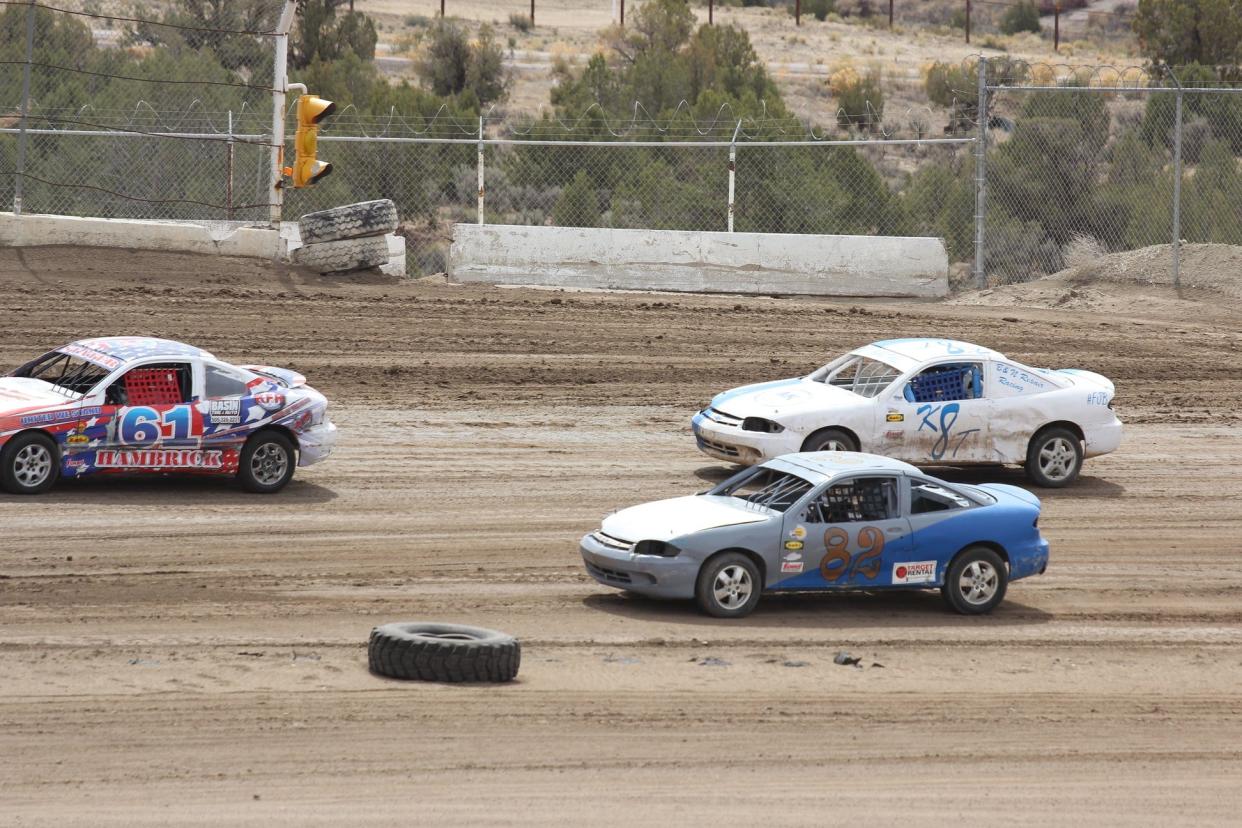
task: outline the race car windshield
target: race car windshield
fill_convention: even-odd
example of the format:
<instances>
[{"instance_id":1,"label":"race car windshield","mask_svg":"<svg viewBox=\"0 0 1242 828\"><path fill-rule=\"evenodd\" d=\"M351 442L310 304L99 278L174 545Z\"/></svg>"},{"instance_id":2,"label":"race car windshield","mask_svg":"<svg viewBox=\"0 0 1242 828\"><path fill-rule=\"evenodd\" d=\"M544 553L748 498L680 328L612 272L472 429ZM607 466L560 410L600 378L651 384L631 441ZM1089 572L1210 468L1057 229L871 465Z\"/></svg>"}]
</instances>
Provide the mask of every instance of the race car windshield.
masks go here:
<instances>
[{"instance_id":1,"label":"race car windshield","mask_svg":"<svg viewBox=\"0 0 1242 828\"><path fill-rule=\"evenodd\" d=\"M901 373L897 368L882 361L867 357L851 355L843 362L831 364L813 377L817 380L832 386L842 388L866 398L874 398L892 383Z\"/></svg>"},{"instance_id":2,"label":"race car windshield","mask_svg":"<svg viewBox=\"0 0 1242 828\"><path fill-rule=\"evenodd\" d=\"M82 395L90 391L97 383L108 375L109 371L99 365L72 355L59 352L51 352L15 370L12 376L25 377L42 380L52 385L55 390L68 395Z\"/></svg>"},{"instance_id":3,"label":"race car windshield","mask_svg":"<svg viewBox=\"0 0 1242 828\"><path fill-rule=\"evenodd\" d=\"M766 508L778 512L785 512L811 490L812 483L794 474L763 467L757 467L725 482L711 492L712 495L731 496L752 505Z\"/></svg>"}]
</instances>

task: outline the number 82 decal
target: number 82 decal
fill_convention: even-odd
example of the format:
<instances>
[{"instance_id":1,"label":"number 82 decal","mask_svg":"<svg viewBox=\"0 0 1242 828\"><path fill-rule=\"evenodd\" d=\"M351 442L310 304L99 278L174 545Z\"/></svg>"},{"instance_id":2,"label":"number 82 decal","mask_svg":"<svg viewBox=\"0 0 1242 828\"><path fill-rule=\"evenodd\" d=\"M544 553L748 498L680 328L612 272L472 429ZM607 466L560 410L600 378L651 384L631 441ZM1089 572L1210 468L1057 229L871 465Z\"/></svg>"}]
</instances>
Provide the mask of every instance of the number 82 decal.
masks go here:
<instances>
[{"instance_id":1,"label":"number 82 decal","mask_svg":"<svg viewBox=\"0 0 1242 828\"><path fill-rule=\"evenodd\" d=\"M859 529L857 539L858 551L854 553L849 552L849 532L839 527L829 528L825 533L824 539L826 551L819 568L823 580L831 582L840 580L844 577L849 581L859 577L874 578L880 575L884 536L879 527L869 526Z\"/></svg>"}]
</instances>

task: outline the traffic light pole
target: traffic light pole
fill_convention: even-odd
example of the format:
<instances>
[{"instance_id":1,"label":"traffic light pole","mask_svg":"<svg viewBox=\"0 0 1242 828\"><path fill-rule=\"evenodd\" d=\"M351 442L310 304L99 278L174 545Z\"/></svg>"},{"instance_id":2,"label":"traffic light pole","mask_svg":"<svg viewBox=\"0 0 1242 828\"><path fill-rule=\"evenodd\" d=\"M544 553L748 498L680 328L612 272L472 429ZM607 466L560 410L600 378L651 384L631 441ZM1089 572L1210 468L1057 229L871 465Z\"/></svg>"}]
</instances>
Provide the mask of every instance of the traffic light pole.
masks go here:
<instances>
[{"instance_id":1,"label":"traffic light pole","mask_svg":"<svg viewBox=\"0 0 1242 828\"><path fill-rule=\"evenodd\" d=\"M285 137L285 117L287 82L288 38L296 9L296 0L286 0L276 29L275 38L272 104L272 143L270 179L270 223L273 228L279 229L283 199L283 176Z\"/></svg>"}]
</instances>

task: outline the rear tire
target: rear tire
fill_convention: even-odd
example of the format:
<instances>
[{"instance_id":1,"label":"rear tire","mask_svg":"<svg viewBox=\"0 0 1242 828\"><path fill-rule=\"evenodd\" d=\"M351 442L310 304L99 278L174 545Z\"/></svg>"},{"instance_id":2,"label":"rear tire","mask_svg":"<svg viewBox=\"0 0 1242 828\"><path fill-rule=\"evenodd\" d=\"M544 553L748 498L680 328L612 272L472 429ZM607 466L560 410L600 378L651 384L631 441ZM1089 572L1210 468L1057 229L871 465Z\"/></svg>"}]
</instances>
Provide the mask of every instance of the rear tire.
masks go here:
<instances>
[{"instance_id":1,"label":"rear tire","mask_svg":"<svg viewBox=\"0 0 1242 828\"><path fill-rule=\"evenodd\" d=\"M994 550L981 546L972 546L960 553L950 564L941 590L943 598L950 607L961 614L973 615L991 612L1003 599L1007 589L1008 571L1001 557Z\"/></svg>"},{"instance_id":2,"label":"rear tire","mask_svg":"<svg viewBox=\"0 0 1242 828\"><path fill-rule=\"evenodd\" d=\"M739 618L750 614L758 604L763 586L761 574L758 567L746 554L731 552L714 556L702 566L696 582L696 601L704 612L715 617L726 618Z\"/></svg>"},{"instance_id":3,"label":"rear tire","mask_svg":"<svg viewBox=\"0 0 1242 828\"><path fill-rule=\"evenodd\" d=\"M818 431L809 436L802 446L802 450L807 452L824 451L858 451L859 447L856 440L843 430L834 428L826 428Z\"/></svg>"},{"instance_id":4,"label":"rear tire","mask_svg":"<svg viewBox=\"0 0 1242 828\"><path fill-rule=\"evenodd\" d=\"M520 643L510 635L490 630L462 625L424 623L394 623L373 628L368 645L368 664L372 673L393 678L443 682L506 682L516 678L520 665Z\"/></svg>"},{"instance_id":5,"label":"rear tire","mask_svg":"<svg viewBox=\"0 0 1242 828\"><path fill-rule=\"evenodd\" d=\"M296 463L296 454L292 443L285 435L277 431L264 431L250 438L243 448L239 460L238 477L245 489L256 493L269 494L281 491L293 476Z\"/></svg>"},{"instance_id":6,"label":"rear tire","mask_svg":"<svg viewBox=\"0 0 1242 828\"><path fill-rule=\"evenodd\" d=\"M1036 485L1047 488L1059 488L1071 484L1079 475L1083 460L1083 449L1078 436L1067 429L1058 427L1039 432L1030 442L1025 467L1028 478Z\"/></svg>"},{"instance_id":7,"label":"rear tire","mask_svg":"<svg viewBox=\"0 0 1242 828\"><path fill-rule=\"evenodd\" d=\"M45 493L53 487L59 475L59 453L53 440L45 434L38 432L27 432L11 438L0 451L0 487L12 494L32 495Z\"/></svg>"}]
</instances>

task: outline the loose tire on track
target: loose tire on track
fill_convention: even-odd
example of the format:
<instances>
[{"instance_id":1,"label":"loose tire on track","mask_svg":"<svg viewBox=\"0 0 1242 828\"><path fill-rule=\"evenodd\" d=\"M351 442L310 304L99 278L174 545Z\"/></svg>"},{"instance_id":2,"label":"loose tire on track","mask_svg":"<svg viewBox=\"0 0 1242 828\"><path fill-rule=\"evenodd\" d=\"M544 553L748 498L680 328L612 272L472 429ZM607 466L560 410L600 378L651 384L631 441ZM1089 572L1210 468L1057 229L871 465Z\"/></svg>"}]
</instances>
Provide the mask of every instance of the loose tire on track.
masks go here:
<instances>
[{"instance_id":1,"label":"loose tire on track","mask_svg":"<svg viewBox=\"0 0 1242 828\"><path fill-rule=\"evenodd\" d=\"M390 198L346 205L303 215L299 221L299 230L302 243L306 245L349 239L384 235L395 231L398 223L397 209Z\"/></svg>"},{"instance_id":2,"label":"loose tire on track","mask_svg":"<svg viewBox=\"0 0 1242 828\"><path fill-rule=\"evenodd\" d=\"M386 264L389 259L387 239L383 236L377 236L304 245L293 252L293 262L321 273L329 273L373 268Z\"/></svg>"},{"instance_id":3,"label":"loose tire on track","mask_svg":"<svg viewBox=\"0 0 1242 828\"><path fill-rule=\"evenodd\" d=\"M392 678L442 682L507 682L516 677L520 664L520 643L510 635L490 630L462 625L431 623L391 623L372 629L368 647L368 659L371 672Z\"/></svg>"}]
</instances>

